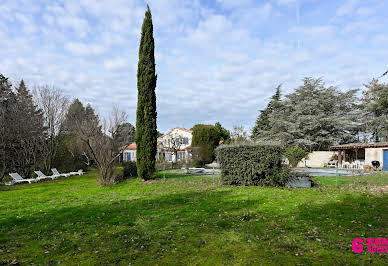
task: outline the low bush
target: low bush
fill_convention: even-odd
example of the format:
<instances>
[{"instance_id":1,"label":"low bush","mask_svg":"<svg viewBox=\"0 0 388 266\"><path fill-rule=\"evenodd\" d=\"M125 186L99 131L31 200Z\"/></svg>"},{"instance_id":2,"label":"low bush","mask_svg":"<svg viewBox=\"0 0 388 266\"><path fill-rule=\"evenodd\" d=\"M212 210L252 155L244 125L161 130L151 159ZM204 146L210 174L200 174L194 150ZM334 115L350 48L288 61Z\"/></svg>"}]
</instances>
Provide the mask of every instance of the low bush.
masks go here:
<instances>
[{"instance_id":1,"label":"low bush","mask_svg":"<svg viewBox=\"0 0 388 266\"><path fill-rule=\"evenodd\" d=\"M307 159L309 153L298 146L292 146L294 147L290 147L286 148L285 153L285 155L287 158L291 167L296 167L301 160L303 159Z\"/></svg>"},{"instance_id":2,"label":"low bush","mask_svg":"<svg viewBox=\"0 0 388 266\"><path fill-rule=\"evenodd\" d=\"M127 161L129 162L123 162L123 178L126 179L133 177L138 177L137 170L136 162L132 161Z\"/></svg>"},{"instance_id":3,"label":"low bush","mask_svg":"<svg viewBox=\"0 0 388 266\"><path fill-rule=\"evenodd\" d=\"M290 178L292 176L287 168L282 163L282 159L284 151L280 145L269 143L243 143L245 144L229 145L222 145L217 148L216 151L217 160L221 168L221 179L224 184L233 185L245 185L268 186L284 186Z\"/></svg>"}]
</instances>

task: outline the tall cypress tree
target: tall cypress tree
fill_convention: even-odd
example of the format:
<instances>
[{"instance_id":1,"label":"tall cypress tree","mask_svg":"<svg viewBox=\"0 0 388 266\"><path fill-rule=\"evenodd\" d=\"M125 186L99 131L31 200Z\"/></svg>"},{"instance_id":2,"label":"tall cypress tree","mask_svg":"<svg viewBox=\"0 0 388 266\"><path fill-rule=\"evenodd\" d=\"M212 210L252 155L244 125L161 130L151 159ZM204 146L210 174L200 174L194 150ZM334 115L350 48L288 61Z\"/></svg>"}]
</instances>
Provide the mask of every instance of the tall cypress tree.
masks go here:
<instances>
[{"instance_id":1,"label":"tall cypress tree","mask_svg":"<svg viewBox=\"0 0 388 266\"><path fill-rule=\"evenodd\" d=\"M155 92L157 76L155 72L154 42L153 33L153 28L151 12L147 4L147 9L143 23L139 51L139 58L137 76L138 98L137 109L136 132L137 154L137 162L138 176L146 180L150 178L154 171L155 167L155 158L157 150L157 126L156 121L157 117L156 106L156 96Z\"/></svg>"},{"instance_id":2,"label":"tall cypress tree","mask_svg":"<svg viewBox=\"0 0 388 266\"><path fill-rule=\"evenodd\" d=\"M252 130L252 139L258 139L260 134L260 132L267 131L271 130L271 125L269 119L269 115L275 110L277 106L280 101L281 95L281 85L279 85L276 89L276 93L272 96L270 101L267 106L264 110L260 110L260 114L257 119L255 125Z\"/></svg>"}]
</instances>

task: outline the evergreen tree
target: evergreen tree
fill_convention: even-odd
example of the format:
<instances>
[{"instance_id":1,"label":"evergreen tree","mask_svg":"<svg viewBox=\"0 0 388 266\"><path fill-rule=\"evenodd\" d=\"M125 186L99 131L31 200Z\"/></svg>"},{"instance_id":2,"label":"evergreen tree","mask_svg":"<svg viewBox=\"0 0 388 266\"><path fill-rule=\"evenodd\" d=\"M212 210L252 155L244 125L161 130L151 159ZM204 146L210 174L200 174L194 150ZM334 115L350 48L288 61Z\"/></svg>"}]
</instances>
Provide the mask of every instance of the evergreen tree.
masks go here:
<instances>
[{"instance_id":1,"label":"evergreen tree","mask_svg":"<svg viewBox=\"0 0 388 266\"><path fill-rule=\"evenodd\" d=\"M377 79L373 79L370 83L365 85L366 89L363 93L362 101L361 106L363 116L362 127L366 137L366 140L369 140L377 142L382 141L388 141L388 84L383 83L379 83Z\"/></svg>"},{"instance_id":2,"label":"evergreen tree","mask_svg":"<svg viewBox=\"0 0 388 266\"><path fill-rule=\"evenodd\" d=\"M118 127L115 132L113 132L112 136L114 141L115 141L117 147L122 147L126 145L128 145L135 141L136 135L136 131L134 126L130 123L126 122L118 126Z\"/></svg>"},{"instance_id":3,"label":"evergreen tree","mask_svg":"<svg viewBox=\"0 0 388 266\"><path fill-rule=\"evenodd\" d=\"M203 164L210 163L215 159L214 153L214 149L219 145L221 140L226 142L230 137L230 132L221 126L222 125L218 122L214 125L196 124L191 130L193 131L192 146L198 148L199 148L199 152L197 160L199 165Z\"/></svg>"},{"instance_id":4,"label":"evergreen tree","mask_svg":"<svg viewBox=\"0 0 388 266\"><path fill-rule=\"evenodd\" d=\"M42 110L39 109L34 103L31 95L23 80L22 80L16 89L17 111L17 131L13 133L16 134L17 138L14 143L19 154L19 157L17 161L17 170L26 177L29 177L35 168L37 168L43 157L42 148L44 145L46 137Z\"/></svg>"},{"instance_id":5,"label":"evergreen tree","mask_svg":"<svg viewBox=\"0 0 388 266\"><path fill-rule=\"evenodd\" d=\"M14 169L13 164L17 159L18 155L17 150L13 147L15 139L15 134L17 122L16 103L16 96L12 90L12 86L6 77L0 74L0 140L0 180L2 180L5 175L10 172Z\"/></svg>"},{"instance_id":6,"label":"evergreen tree","mask_svg":"<svg viewBox=\"0 0 388 266\"><path fill-rule=\"evenodd\" d=\"M251 138L255 140L260 138L260 134L264 131L268 131L271 129L271 125L269 119L269 115L274 112L276 111L277 107L279 107L279 105L281 97L281 85L279 85L276 89L276 90L275 94L271 97L270 101L267 106L264 110L260 110L260 114L257 119L255 125L252 130L252 134Z\"/></svg>"},{"instance_id":7,"label":"evergreen tree","mask_svg":"<svg viewBox=\"0 0 388 266\"><path fill-rule=\"evenodd\" d=\"M138 176L146 180L149 179L153 173L155 168L155 158L157 150L157 126L156 121L157 117L156 106L156 96L155 91L157 78L155 70L154 44L152 18L148 4L143 23L139 51L139 58L137 74L138 99L137 108L136 132L137 154L137 162Z\"/></svg>"},{"instance_id":8,"label":"evergreen tree","mask_svg":"<svg viewBox=\"0 0 388 266\"><path fill-rule=\"evenodd\" d=\"M352 142L356 139L354 132L358 125L357 120L359 116L358 101L356 94L358 90L351 90L343 92L332 86L326 87L322 79L304 78L302 86L298 87L293 93L287 95L278 107L276 107L276 111L269 114L270 129L259 134L259 140L266 141L279 141L285 144L293 145L297 145L307 151L318 150L327 150L330 145Z\"/></svg>"}]
</instances>

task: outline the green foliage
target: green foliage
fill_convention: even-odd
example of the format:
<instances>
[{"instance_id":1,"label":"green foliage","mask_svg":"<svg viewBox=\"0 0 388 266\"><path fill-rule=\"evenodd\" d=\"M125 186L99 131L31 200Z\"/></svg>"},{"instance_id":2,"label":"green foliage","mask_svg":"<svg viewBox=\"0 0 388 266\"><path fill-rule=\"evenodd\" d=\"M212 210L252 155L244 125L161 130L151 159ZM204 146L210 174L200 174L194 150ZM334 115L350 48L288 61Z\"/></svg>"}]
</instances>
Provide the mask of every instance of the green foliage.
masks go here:
<instances>
[{"instance_id":1,"label":"green foliage","mask_svg":"<svg viewBox=\"0 0 388 266\"><path fill-rule=\"evenodd\" d=\"M80 169L86 170L87 165L86 162L87 162L85 157L80 150L74 149L79 143L75 136L66 136L61 139L59 146L53 161L53 165L61 172L71 172Z\"/></svg>"},{"instance_id":2,"label":"green foliage","mask_svg":"<svg viewBox=\"0 0 388 266\"><path fill-rule=\"evenodd\" d=\"M146 180L149 179L152 175L155 169L155 158L157 150L157 126L156 121L157 117L156 106L156 96L155 92L157 77L155 71L154 43L153 32L153 28L151 12L148 6L143 23L139 51L139 57L137 75L138 99L137 108L136 131L137 157L138 176Z\"/></svg>"},{"instance_id":3,"label":"green foliage","mask_svg":"<svg viewBox=\"0 0 388 266\"><path fill-rule=\"evenodd\" d=\"M362 123L362 131L364 131L369 139L376 142L381 141L388 141L388 84L382 83L378 83L378 81L374 79L369 84L365 85L366 89L363 94L361 105L362 112L363 116Z\"/></svg>"},{"instance_id":4,"label":"green foliage","mask_svg":"<svg viewBox=\"0 0 388 266\"><path fill-rule=\"evenodd\" d=\"M22 79L19 86L12 90L12 84L5 77L0 74L0 166L0 181L7 173L16 171L25 177L30 177L34 170L38 169L43 159L43 147L45 143L46 133L46 129L43 123L43 112L35 105L30 92Z\"/></svg>"},{"instance_id":5,"label":"green foliage","mask_svg":"<svg viewBox=\"0 0 388 266\"><path fill-rule=\"evenodd\" d=\"M113 132L112 136L116 146L118 147L122 147L126 145L128 145L134 142L135 142L136 136L136 132L135 128L132 124L128 123L124 123L120 125L119 125L115 132Z\"/></svg>"},{"instance_id":6,"label":"green foliage","mask_svg":"<svg viewBox=\"0 0 388 266\"><path fill-rule=\"evenodd\" d=\"M213 125L197 124L192 128L193 132L192 145L194 147L198 147L199 149L198 153L199 153L195 163L198 164L204 164L213 162L215 157L214 154L214 150L219 144L220 140L226 140L230 138L230 134L227 130L222 127L220 123L216 123L213 127Z\"/></svg>"},{"instance_id":7,"label":"green foliage","mask_svg":"<svg viewBox=\"0 0 388 266\"><path fill-rule=\"evenodd\" d=\"M20 185L12 187L0 186L0 241L2 250L0 262L5 265L17 264L72 265L79 261L86 265L105 265L128 264L153 265L157 259L159 265L260 265L320 265L355 264L355 256L359 265L371 264L384 265L387 259L385 255L363 253L355 254L350 250L354 237L367 233L373 236L383 235L387 230L388 197L382 193L371 193L369 189L388 185L388 174L338 177L339 189L336 185L336 177L313 178L319 181L319 188L303 189L290 189L263 187L236 187L220 185L220 176L189 176L171 171L159 172L157 178L166 179L147 184L133 178L119 185L102 188L98 185L96 171L91 171L82 176L75 176L29 185ZM248 221L242 219L244 209L249 212L252 218ZM277 241L268 242L275 237Z\"/></svg>"},{"instance_id":8,"label":"green foliage","mask_svg":"<svg viewBox=\"0 0 388 266\"><path fill-rule=\"evenodd\" d=\"M322 79L304 78L302 86L298 87L293 93L286 95L285 99L277 103L276 111L271 112L268 117L270 128L267 130L262 130L256 135L256 139L263 141L277 141L291 145L298 145L309 151L316 150L327 150L329 146L338 143L356 141L357 121L359 117L358 100L356 96L357 90L351 90L343 92L332 86L326 87Z\"/></svg>"},{"instance_id":9,"label":"green foliage","mask_svg":"<svg viewBox=\"0 0 388 266\"><path fill-rule=\"evenodd\" d=\"M87 144L87 139L94 134L101 134L101 128L99 125L99 119L91 105L89 103L86 107L76 98L69 107L62 127L60 137L61 135L60 153L56 156L54 166L60 169L62 167L69 169L70 165L74 163L74 167L71 171L78 169L82 169L87 166L91 166L93 162L93 156ZM64 161L61 162L62 155ZM82 165L84 167L77 168Z\"/></svg>"},{"instance_id":10,"label":"green foliage","mask_svg":"<svg viewBox=\"0 0 388 266\"><path fill-rule=\"evenodd\" d=\"M132 161L127 161L129 162L123 162L122 164L124 168L123 171L123 177L126 179L132 177L138 177L137 170L136 162Z\"/></svg>"},{"instance_id":11,"label":"green foliage","mask_svg":"<svg viewBox=\"0 0 388 266\"><path fill-rule=\"evenodd\" d=\"M303 159L306 159L309 153L298 146L294 146L286 148L285 152L285 156L286 156L289 162L289 163L292 167L296 167L299 162Z\"/></svg>"},{"instance_id":12,"label":"green foliage","mask_svg":"<svg viewBox=\"0 0 388 266\"><path fill-rule=\"evenodd\" d=\"M284 186L290 177L290 174L286 167L282 165L283 150L279 144L266 144L262 143L256 144L250 143L252 144L245 143L247 144L229 145L222 145L216 149L217 160L221 167L222 179L222 183L230 185L240 185L271 186Z\"/></svg>"},{"instance_id":13,"label":"green foliage","mask_svg":"<svg viewBox=\"0 0 388 266\"><path fill-rule=\"evenodd\" d=\"M269 117L270 114L277 111L279 106L280 106L281 94L281 85L279 85L276 89L276 93L271 97L270 101L267 106L264 110L260 110L260 114L257 119L255 125L252 130L252 134L251 138L255 140L259 139L260 137L260 133L263 131L268 131L271 129L271 125Z\"/></svg>"},{"instance_id":14,"label":"green foliage","mask_svg":"<svg viewBox=\"0 0 388 266\"><path fill-rule=\"evenodd\" d=\"M243 126L233 126L233 130L232 130L230 139L225 143L229 144L235 144L249 141L248 133L245 130Z\"/></svg>"}]
</instances>

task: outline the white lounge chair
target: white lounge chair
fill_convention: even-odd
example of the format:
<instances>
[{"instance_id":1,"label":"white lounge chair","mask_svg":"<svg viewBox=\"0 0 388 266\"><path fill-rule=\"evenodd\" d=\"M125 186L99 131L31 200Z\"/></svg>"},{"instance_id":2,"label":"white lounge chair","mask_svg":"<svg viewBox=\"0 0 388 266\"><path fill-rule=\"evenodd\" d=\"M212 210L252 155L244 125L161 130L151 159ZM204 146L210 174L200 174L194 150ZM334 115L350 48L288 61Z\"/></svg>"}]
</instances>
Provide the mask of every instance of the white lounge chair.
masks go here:
<instances>
[{"instance_id":1,"label":"white lounge chair","mask_svg":"<svg viewBox=\"0 0 388 266\"><path fill-rule=\"evenodd\" d=\"M76 172L71 172L68 174L75 175L83 175L84 173L82 169L81 169Z\"/></svg>"},{"instance_id":2,"label":"white lounge chair","mask_svg":"<svg viewBox=\"0 0 388 266\"><path fill-rule=\"evenodd\" d=\"M58 177L60 176L57 175L47 176L40 171L34 171L38 176L37 180L47 179L49 178L53 180Z\"/></svg>"},{"instance_id":3,"label":"white lounge chair","mask_svg":"<svg viewBox=\"0 0 388 266\"><path fill-rule=\"evenodd\" d=\"M12 185L16 183L28 182L30 184L36 182L37 180L32 178L28 179L24 179L17 173L10 173L8 174L12 177L13 181L6 183L4 184L7 185Z\"/></svg>"},{"instance_id":4,"label":"white lounge chair","mask_svg":"<svg viewBox=\"0 0 388 266\"><path fill-rule=\"evenodd\" d=\"M56 168L52 168L51 171L52 171L54 175L58 176L62 176L67 177L72 175L69 173L61 173L63 174L59 173L59 172Z\"/></svg>"}]
</instances>

